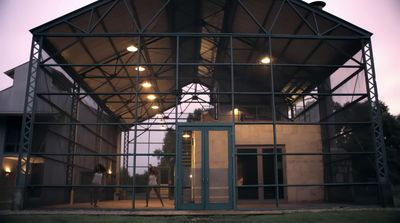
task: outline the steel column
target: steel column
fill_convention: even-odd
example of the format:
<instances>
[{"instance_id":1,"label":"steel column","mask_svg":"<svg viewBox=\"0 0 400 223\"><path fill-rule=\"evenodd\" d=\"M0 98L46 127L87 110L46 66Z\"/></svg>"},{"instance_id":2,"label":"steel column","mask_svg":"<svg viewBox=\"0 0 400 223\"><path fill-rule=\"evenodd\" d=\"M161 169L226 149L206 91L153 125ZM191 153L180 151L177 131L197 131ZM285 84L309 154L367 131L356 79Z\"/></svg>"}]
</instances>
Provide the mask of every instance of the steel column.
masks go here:
<instances>
[{"instance_id":1,"label":"steel column","mask_svg":"<svg viewBox=\"0 0 400 223\"><path fill-rule=\"evenodd\" d=\"M129 153L129 130L127 130L124 132L124 136L123 153L123 169L128 170L128 157L129 156L125 155Z\"/></svg>"},{"instance_id":2,"label":"steel column","mask_svg":"<svg viewBox=\"0 0 400 223\"><path fill-rule=\"evenodd\" d=\"M140 110L136 107L134 117L134 135L133 162L133 177L132 198L132 209L135 209L136 196L136 192L135 188L136 184L136 162L137 144L138 134L137 134L139 122L138 116L139 112L137 111ZM140 78L139 69L138 69L135 76L135 89L139 89L140 83ZM141 37L139 37L138 42L138 49L137 54L141 55L142 48L142 44ZM135 90L135 106L139 105L139 97L138 90ZM138 68L141 61L141 56L138 56L136 62Z\"/></svg>"},{"instance_id":3,"label":"steel column","mask_svg":"<svg viewBox=\"0 0 400 223\"><path fill-rule=\"evenodd\" d=\"M29 65L26 88L24 108L24 113L22 118L22 122L19 145L19 150L17 167L16 174L16 189L14 193L12 208L18 210L24 208L25 195L27 182L29 180L30 160L30 154L31 150L33 133L35 112L36 102L36 87L37 83L36 81L39 75L40 70L39 64L42 58L41 52L42 48L41 48L43 37L36 38L35 35L32 40Z\"/></svg>"},{"instance_id":4,"label":"steel column","mask_svg":"<svg viewBox=\"0 0 400 223\"><path fill-rule=\"evenodd\" d=\"M102 153L102 135L103 125L96 125L96 133L95 148L97 153ZM107 121L102 119L103 115L102 117L103 111L103 109L99 106L98 105L96 115L97 123L102 123ZM95 158L95 162L96 164L100 163L98 159L98 157Z\"/></svg>"},{"instance_id":5,"label":"steel column","mask_svg":"<svg viewBox=\"0 0 400 223\"><path fill-rule=\"evenodd\" d=\"M74 154L76 150L77 142L76 137L77 139L77 131L78 129L76 124L74 125L70 125L69 132L68 153L67 159L66 178L66 185L73 185L74 183L74 160L75 156ZM71 102L70 118L70 122L73 123L78 121L79 99L80 88L78 83L74 81L72 89ZM71 205L74 203L74 188L72 187L70 188L69 197L69 201Z\"/></svg>"},{"instance_id":6,"label":"steel column","mask_svg":"<svg viewBox=\"0 0 400 223\"><path fill-rule=\"evenodd\" d=\"M393 199L389 182L388 175L388 169L386 157L386 151L384 141L382 122L382 116L379 101L375 73L372 48L371 41L362 41L362 47L367 90L368 96L368 102L370 105L370 110L372 126L372 132L373 136L376 155L376 168L379 185L380 197L383 206L393 205Z\"/></svg>"}]
</instances>

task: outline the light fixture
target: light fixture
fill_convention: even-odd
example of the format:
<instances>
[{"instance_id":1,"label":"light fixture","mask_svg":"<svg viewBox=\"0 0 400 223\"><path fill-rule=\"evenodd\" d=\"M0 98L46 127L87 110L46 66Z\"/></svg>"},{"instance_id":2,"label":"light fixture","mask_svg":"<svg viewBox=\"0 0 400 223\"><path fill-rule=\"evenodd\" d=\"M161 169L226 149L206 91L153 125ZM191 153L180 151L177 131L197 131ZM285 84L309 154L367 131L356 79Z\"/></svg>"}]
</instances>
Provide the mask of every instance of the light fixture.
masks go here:
<instances>
[{"instance_id":1,"label":"light fixture","mask_svg":"<svg viewBox=\"0 0 400 223\"><path fill-rule=\"evenodd\" d=\"M160 109L159 108L159 106L157 105L153 105L150 107L154 110Z\"/></svg>"},{"instance_id":2,"label":"light fixture","mask_svg":"<svg viewBox=\"0 0 400 223\"><path fill-rule=\"evenodd\" d=\"M234 108L234 115L239 115L239 109L238 108Z\"/></svg>"},{"instance_id":3,"label":"light fixture","mask_svg":"<svg viewBox=\"0 0 400 223\"><path fill-rule=\"evenodd\" d=\"M135 66L135 70L141 72L146 70L144 67L140 66L136 67Z\"/></svg>"},{"instance_id":4,"label":"light fixture","mask_svg":"<svg viewBox=\"0 0 400 223\"><path fill-rule=\"evenodd\" d=\"M133 45L128 46L126 49L128 50L126 51L133 52L139 51L138 50L138 48Z\"/></svg>"},{"instance_id":5,"label":"light fixture","mask_svg":"<svg viewBox=\"0 0 400 223\"><path fill-rule=\"evenodd\" d=\"M147 95L147 99L151 101L155 100L157 97L155 95L151 94L149 95Z\"/></svg>"},{"instance_id":6,"label":"light fixture","mask_svg":"<svg viewBox=\"0 0 400 223\"><path fill-rule=\"evenodd\" d=\"M6 166L4 170L5 172L6 177L7 176L10 175L11 171L11 168L8 166Z\"/></svg>"},{"instance_id":7,"label":"light fixture","mask_svg":"<svg viewBox=\"0 0 400 223\"><path fill-rule=\"evenodd\" d=\"M192 174L190 174L189 177L192 178Z\"/></svg>"},{"instance_id":8,"label":"light fixture","mask_svg":"<svg viewBox=\"0 0 400 223\"><path fill-rule=\"evenodd\" d=\"M267 56L264 57L259 61L263 64L270 64L271 60L271 58Z\"/></svg>"},{"instance_id":9,"label":"light fixture","mask_svg":"<svg viewBox=\"0 0 400 223\"><path fill-rule=\"evenodd\" d=\"M110 176L112 173L112 172L111 168L110 169L109 168L107 172Z\"/></svg>"},{"instance_id":10,"label":"light fixture","mask_svg":"<svg viewBox=\"0 0 400 223\"><path fill-rule=\"evenodd\" d=\"M190 138L190 134L186 132L184 132L182 136L184 138Z\"/></svg>"},{"instance_id":11,"label":"light fixture","mask_svg":"<svg viewBox=\"0 0 400 223\"><path fill-rule=\"evenodd\" d=\"M140 85L145 88L149 88L153 85L149 82L147 81L144 82Z\"/></svg>"}]
</instances>

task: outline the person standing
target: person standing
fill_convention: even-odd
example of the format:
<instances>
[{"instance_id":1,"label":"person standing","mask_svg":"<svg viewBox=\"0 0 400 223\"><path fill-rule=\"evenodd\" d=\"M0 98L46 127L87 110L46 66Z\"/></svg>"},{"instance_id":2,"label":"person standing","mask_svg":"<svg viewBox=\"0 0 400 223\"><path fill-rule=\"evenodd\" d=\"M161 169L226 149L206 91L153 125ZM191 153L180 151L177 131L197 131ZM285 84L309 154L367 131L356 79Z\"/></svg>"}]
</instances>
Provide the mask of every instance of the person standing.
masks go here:
<instances>
[{"instance_id":1,"label":"person standing","mask_svg":"<svg viewBox=\"0 0 400 223\"><path fill-rule=\"evenodd\" d=\"M148 174L148 186L149 186L146 191L146 207L148 207L148 202L152 188L154 190L162 205L163 208L164 206L164 204L162 199L160 195L160 191L158 186L159 186L157 182L157 177L158 173L156 168L151 165L149 165Z\"/></svg>"},{"instance_id":2,"label":"person standing","mask_svg":"<svg viewBox=\"0 0 400 223\"><path fill-rule=\"evenodd\" d=\"M100 191L100 189L98 186L102 185L104 177L105 169L101 164L97 164L95 168L94 169L94 175L92 181L92 185L96 187L92 188L90 196L91 201L90 202L93 207L97 207L98 199Z\"/></svg>"}]
</instances>

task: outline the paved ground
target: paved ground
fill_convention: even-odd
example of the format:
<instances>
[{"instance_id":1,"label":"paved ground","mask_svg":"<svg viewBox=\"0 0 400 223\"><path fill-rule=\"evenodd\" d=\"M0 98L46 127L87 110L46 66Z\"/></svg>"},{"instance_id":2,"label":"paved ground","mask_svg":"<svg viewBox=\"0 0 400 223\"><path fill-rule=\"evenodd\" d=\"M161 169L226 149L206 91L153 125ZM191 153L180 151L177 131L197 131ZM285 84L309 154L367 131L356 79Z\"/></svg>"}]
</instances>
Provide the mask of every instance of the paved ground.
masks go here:
<instances>
[{"instance_id":1,"label":"paved ground","mask_svg":"<svg viewBox=\"0 0 400 223\"><path fill-rule=\"evenodd\" d=\"M146 211L145 213L136 211L129 212L109 211L102 212L98 210L94 212L82 211L67 211L69 212L55 210L36 212L28 211L16 212L12 214L8 214L0 215L0 223L25 223L29 222L52 223L140 223L194 223L210 222L227 223L254 223L258 222L263 223L267 222L280 223L362 223L400 223L400 209L368 209L352 210L348 209L342 210L304 210L304 212L294 211L281 211L276 213L268 211L212 211L199 211L195 212L181 211Z\"/></svg>"},{"instance_id":2,"label":"paved ground","mask_svg":"<svg viewBox=\"0 0 400 223\"><path fill-rule=\"evenodd\" d=\"M279 204L279 209L277 209L275 205L275 201L264 201L244 200L240 200L237 204L237 209L244 210L269 210L273 211L278 210L318 209L352 208L354 209L361 208L380 208L380 206L352 205L348 204L332 203L292 203L281 201ZM45 210L49 209L62 210L95 210L99 209L118 210L123 210L130 211L132 208L132 200L108 200L106 201L100 201L98 204L98 208L95 208L87 202L76 203L72 204L62 204L43 206L37 206L32 209L39 210ZM158 199L153 198L149 200L149 207L145 207L146 203L144 199L139 199L135 201L135 211L157 210L168 211L175 211L175 204L174 200L167 199L163 199L164 207L163 207Z\"/></svg>"}]
</instances>

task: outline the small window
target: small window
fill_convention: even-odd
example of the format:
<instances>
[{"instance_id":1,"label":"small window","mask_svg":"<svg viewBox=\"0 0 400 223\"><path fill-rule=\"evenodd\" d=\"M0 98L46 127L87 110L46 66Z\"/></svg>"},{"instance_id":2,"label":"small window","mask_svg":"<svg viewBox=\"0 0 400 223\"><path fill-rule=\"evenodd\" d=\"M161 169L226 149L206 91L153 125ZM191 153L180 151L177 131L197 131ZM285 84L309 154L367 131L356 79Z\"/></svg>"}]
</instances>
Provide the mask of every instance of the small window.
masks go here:
<instances>
[{"instance_id":1,"label":"small window","mask_svg":"<svg viewBox=\"0 0 400 223\"><path fill-rule=\"evenodd\" d=\"M16 153L18 150L18 146L20 137L21 125L21 118L19 117L9 117L11 118L7 118L5 138L5 147L4 151L7 153Z\"/></svg>"}]
</instances>

